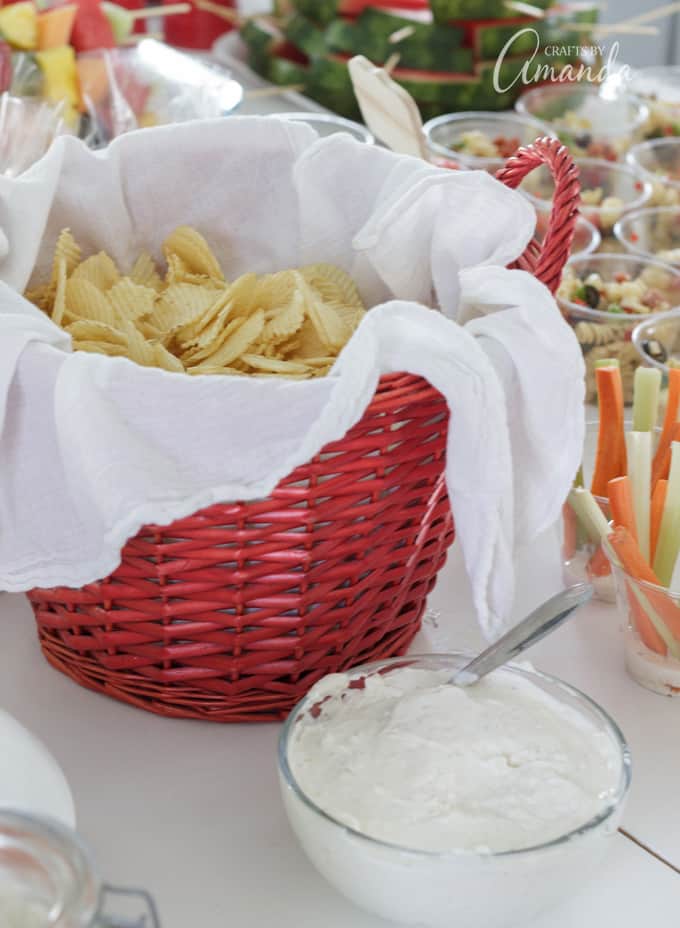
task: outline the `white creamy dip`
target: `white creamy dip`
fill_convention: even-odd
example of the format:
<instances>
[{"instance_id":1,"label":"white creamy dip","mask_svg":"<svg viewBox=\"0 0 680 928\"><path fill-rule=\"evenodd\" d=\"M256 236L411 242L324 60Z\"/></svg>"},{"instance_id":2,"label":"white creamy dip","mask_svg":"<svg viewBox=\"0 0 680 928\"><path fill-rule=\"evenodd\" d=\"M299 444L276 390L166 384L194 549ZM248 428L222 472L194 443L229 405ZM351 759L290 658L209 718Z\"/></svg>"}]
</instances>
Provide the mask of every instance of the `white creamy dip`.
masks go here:
<instances>
[{"instance_id":1,"label":"white creamy dip","mask_svg":"<svg viewBox=\"0 0 680 928\"><path fill-rule=\"evenodd\" d=\"M48 924L48 913L44 906L27 900L17 892L3 886L0 890L0 927L5 928L45 928Z\"/></svg>"},{"instance_id":2,"label":"white creamy dip","mask_svg":"<svg viewBox=\"0 0 680 928\"><path fill-rule=\"evenodd\" d=\"M446 682L451 672L401 668L367 677L364 689L347 689L350 677L342 673L327 677L312 690L311 698L323 702L319 716L305 715L293 726L288 753L292 773L302 791L325 812L361 833L399 846L428 851L504 851L531 847L548 842L578 828L600 813L617 790L621 763L613 739L573 708L561 703L528 680L510 672L498 671L471 687L462 689Z\"/></svg>"}]
</instances>

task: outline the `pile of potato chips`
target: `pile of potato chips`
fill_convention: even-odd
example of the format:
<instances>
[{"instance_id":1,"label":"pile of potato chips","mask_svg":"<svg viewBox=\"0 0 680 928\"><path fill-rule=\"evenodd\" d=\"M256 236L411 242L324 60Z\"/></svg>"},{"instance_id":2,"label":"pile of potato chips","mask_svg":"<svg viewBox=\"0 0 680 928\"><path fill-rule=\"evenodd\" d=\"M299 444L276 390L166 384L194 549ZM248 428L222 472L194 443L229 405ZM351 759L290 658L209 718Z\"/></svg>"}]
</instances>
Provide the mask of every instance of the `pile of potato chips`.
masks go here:
<instances>
[{"instance_id":1,"label":"pile of potato chips","mask_svg":"<svg viewBox=\"0 0 680 928\"><path fill-rule=\"evenodd\" d=\"M366 312L354 282L338 267L322 264L260 276L249 272L232 282L226 281L216 258L202 235L189 226L178 227L162 245L168 268L163 279L149 254L142 253L127 276L123 276L105 251L82 260L81 250L68 228L62 231L57 242L50 281L25 294L72 336L74 349L130 358L139 364L192 374L247 374L281 376L302 379L325 375Z\"/></svg>"}]
</instances>

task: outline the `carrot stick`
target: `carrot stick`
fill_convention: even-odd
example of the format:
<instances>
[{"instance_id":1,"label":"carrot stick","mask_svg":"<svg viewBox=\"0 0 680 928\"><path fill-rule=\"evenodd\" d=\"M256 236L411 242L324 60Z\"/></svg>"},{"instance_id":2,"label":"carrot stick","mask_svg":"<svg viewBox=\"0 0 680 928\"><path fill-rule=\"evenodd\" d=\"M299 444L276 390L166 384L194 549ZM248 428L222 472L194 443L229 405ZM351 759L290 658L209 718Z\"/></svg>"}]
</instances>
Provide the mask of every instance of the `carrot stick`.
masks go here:
<instances>
[{"instance_id":1,"label":"carrot stick","mask_svg":"<svg viewBox=\"0 0 680 928\"><path fill-rule=\"evenodd\" d=\"M626 450L624 433L623 394L621 375L618 366L596 368L596 378L599 403L599 426L597 450L591 489L594 496L606 497L609 480L626 474Z\"/></svg>"},{"instance_id":2,"label":"carrot stick","mask_svg":"<svg viewBox=\"0 0 680 928\"><path fill-rule=\"evenodd\" d=\"M676 441L680 441L680 421L672 424L670 441L663 451L657 466L658 470L658 476L657 480L662 479L667 480L669 476L671 460L671 455L672 443ZM655 486L654 472L653 470L652 481L652 486ZM657 456L659 453L659 448L657 448Z\"/></svg>"},{"instance_id":3,"label":"carrot stick","mask_svg":"<svg viewBox=\"0 0 680 928\"><path fill-rule=\"evenodd\" d=\"M611 565L601 545L600 544L588 562L587 567L588 576L597 578L611 575Z\"/></svg>"},{"instance_id":4,"label":"carrot stick","mask_svg":"<svg viewBox=\"0 0 680 928\"><path fill-rule=\"evenodd\" d=\"M650 532L651 558L653 564L661 521L665 504L668 481L665 479L660 479L654 488L651 503L651 514L650 518L651 524Z\"/></svg>"},{"instance_id":5,"label":"carrot stick","mask_svg":"<svg viewBox=\"0 0 680 928\"><path fill-rule=\"evenodd\" d=\"M680 409L680 369L670 368L668 374L668 394L666 410L661 434L654 458L652 469L652 485L654 486L657 480L663 478L662 467L665 458L669 451L673 436L674 427L678 419L678 413Z\"/></svg>"},{"instance_id":6,"label":"carrot stick","mask_svg":"<svg viewBox=\"0 0 680 928\"><path fill-rule=\"evenodd\" d=\"M680 656L680 610L664 590L655 590L641 589L635 584L629 584L629 591L634 595L630 602L637 601L642 608L633 610L636 616L639 633L647 646L659 653L666 653L667 649L675 656ZM613 550L625 572L635 580L660 586L659 579L642 555L636 542L627 529L623 527L616 527L608 537L607 542Z\"/></svg>"},{"instance_id":7,"label":"carrot stick","mask_svg":"<svg viewBox=\"0 0 680 928\"><path fill-rule=\"evenodd\" d=\"M637 544L638 538L632 493L631 482L628 476L613 478L608 484L608 493L613 522L618 526L622 526L628 530Z\"/></svg>"}]
</instances>

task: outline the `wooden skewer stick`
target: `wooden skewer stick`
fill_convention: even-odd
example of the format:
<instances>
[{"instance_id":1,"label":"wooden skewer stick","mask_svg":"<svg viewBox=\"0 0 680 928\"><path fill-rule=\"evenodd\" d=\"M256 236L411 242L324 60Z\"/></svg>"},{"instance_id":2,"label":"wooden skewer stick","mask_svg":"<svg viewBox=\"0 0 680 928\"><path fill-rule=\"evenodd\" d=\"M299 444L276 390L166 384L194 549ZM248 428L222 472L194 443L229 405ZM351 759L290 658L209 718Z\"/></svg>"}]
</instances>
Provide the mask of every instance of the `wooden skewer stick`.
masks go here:
<instances>
[{"instance_id":1,"label":"wooden skewer stick","mask_svg":"<svg viewBox=\"0 0 680 928\"><path fill-rule=\"evenodd\" d=\"M391 44L397 44L411 37L415 32L415 27L407 25L393 32L388 38L388 42Z\"/></svg>"},{"instance_id":2,"label":"wooden skewer stick","mask_svg":"<svg viewBox=\"0 0 680 928\"><path fill-rule=\"evenodd\" d=\"M130 19L135 20L144 19L154 17L162 17L186 13L190 12L192 7L190 3L186 2L174 3L176 4L161 5L133 10L128 11Z\"/></svg>"},{"instance_id":3,"label":"wooden skewer stick","mask_svg":"<svg viewBox=\"0 0 680 928\"><path fill-rule=\"evenodd\" d=\"M525 15L538 19L544 19L547 13L542 9L531 4L527 3L522 0L506 0L505 6L510 9Z\"/></svg>"},{"instance_id":4,"label":"wooden skewer stick","mask_svg":"<svg viewBox=\"0 0 680 928\"><path fill-rule=\"evenodd\" d=\"M401 55L397 52L395 52L388 57L383 66L384 71L390 76L398 65L401 59Z\"/></svg>"},{"instance_id":5,"label":"wooden skewer stick","mask_svg":"<svg viewBox=\"0 0 680 928\"><path fill-rule=\"evenodd\" d=\"M657 35L659 32L659 27L624 23L618 24L608 24L604 23L600 24L588 23L573 23L568 26L569 30L605 36L611 34L650 35Z\"/></svg>"},{"instance_id":6,"label":"wooden skewer stick","mask_svg":"<svg viewBox=\"0 0 680 928\"><path fill-rule=\"evenodd\" d=\"M673 2L646 13L640 14L629 18L616 25L637 25L652 22L658 19L667 17L680 12L680 2Z\"/></svg>"},{"instance_id":7,"label":"wooden skewer stick","mask_svg":"<svg viewBox=\"0 0 680 928\"><path fill-rule=\"evenodd\" d=\"M636 35L657 35L659 30L655 27L641 26L642 20L638 17L616 24L569 23L566 28L574 31L591 32L598 35L605 35L611 33L616 33ZM505 5L506 7L524 15L530 16L536 19L545 19L548 15L547 11L520 0L506 0ZM656 10L654 17L671 14L661 14ZM680 9L680 4L671 4L669 8L676 6ZM645 14L645 22L649 21L649 14Z\"/></svg>"},{"instance_id":8,"label":"wooden skewer stick","mask_svg":"<svg viewBox=\"0 0 680 928\"><path fill-rule=\"evenodd\" d=\"M210 0L194 0L194 4L197 8L213 14L233 24L241 25L245 18L235 10L230 9Z\"/></svg>"}]
</instances>

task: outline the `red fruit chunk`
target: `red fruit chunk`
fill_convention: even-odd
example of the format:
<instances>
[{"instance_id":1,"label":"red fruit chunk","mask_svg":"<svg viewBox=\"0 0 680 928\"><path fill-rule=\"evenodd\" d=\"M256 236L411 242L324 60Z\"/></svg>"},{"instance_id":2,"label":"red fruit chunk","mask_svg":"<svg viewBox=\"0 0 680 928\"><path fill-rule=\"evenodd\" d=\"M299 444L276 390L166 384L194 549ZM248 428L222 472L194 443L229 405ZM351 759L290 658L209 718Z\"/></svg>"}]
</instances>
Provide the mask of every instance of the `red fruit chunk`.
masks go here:
<instances>
[{"instance_id":1,"label":"red fruit chunk","mask_svg":"<svg viewBox=\"0 0 680 928\"><path fill-rule=\"evenodd\" d=\"M12 64L12 54L10 46L4 42L0 42L0 93L10 90L12 82L13 71Z\"/></svg>"},{"instance_id":2,"label":"red fruit chunk","mask_svg":"<svg viewBox=\"0 0 680 928\"><path fill-rule=\"evenodd\" d=\"M102 48L112 48L117 46L112 28L101 7L100 0L78 0L78 8L71 36L71 43L77 52L93 51Z\"/></svg>"}]
</instances>

